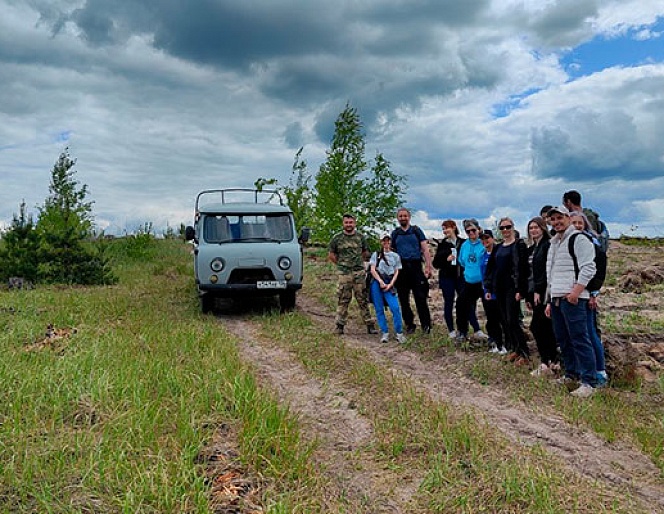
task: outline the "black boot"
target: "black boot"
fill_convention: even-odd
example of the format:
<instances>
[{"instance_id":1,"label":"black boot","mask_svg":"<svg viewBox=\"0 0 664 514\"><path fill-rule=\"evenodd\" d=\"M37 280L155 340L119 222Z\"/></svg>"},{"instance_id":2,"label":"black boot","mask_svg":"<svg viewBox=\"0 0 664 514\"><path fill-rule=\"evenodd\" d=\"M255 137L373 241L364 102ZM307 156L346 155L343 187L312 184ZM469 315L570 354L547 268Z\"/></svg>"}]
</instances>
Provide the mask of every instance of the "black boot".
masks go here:
<instances>
[{"instance_id":1,"label":"black boot","mask_svg":"<svg viewBox=\"0 0 664 514\"><path fill-rule=\"evenodd\" d=\"M344 325L337 323L336 326L335 333L338 335L343 335L344 333Z\"/></svg>"},{"instance_id":2,"label":"black boot","mask_svg":"<svg viewBox=\"0 0 664 514\"><path fill-rule=\"evenodd\" d=\"M370 334L376 334L378 333L374 324L372 322L371 324L367 324L367 333Z\"/></svg>"}]
</instances>

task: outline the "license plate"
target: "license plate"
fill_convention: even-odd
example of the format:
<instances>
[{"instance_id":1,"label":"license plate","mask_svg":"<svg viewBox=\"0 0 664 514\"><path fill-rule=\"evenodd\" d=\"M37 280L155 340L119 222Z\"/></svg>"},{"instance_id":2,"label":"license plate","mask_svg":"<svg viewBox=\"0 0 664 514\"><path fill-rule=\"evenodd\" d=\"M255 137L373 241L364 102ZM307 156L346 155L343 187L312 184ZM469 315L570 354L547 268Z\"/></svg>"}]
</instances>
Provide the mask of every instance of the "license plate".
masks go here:
<instances>
[{"instance_id":1,"label":"license plate","mask_svg":"<svg viewBox=\"0 0 664 514\"><path fill-rule=\"evenodd\" d=\"M286 287L286 281L258 281L257 284L257 288L260 289L285 289Z\"/></svg>"}]
</instances>

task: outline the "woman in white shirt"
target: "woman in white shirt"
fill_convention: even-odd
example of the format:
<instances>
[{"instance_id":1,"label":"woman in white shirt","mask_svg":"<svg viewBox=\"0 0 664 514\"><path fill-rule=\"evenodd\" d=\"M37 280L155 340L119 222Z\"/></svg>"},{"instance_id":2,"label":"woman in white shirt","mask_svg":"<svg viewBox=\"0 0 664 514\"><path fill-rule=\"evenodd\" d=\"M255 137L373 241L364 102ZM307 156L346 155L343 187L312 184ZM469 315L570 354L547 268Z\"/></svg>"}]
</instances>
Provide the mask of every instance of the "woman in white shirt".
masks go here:
<instances>
[{"instance_id":1,"label":"woman in white shirt","mask_svg":"<svg viewBox=\"0 0 664 514\"><path fill-rule=\"evenodd\" d=\"M377 321L381 331L380 342L387 343L389 338L389 331L385 312L385 304L389 307L392 317L396 338L399 343L406 343L403 333L403 323L398 299L394 285L397 279L399 271L402 267L400 256L390 250L391 240L390 235L386 233L381 238L381 250L373 253L370 260L370 271L373 278L371 285L371 297L375 308Z\"/></svg>"}]
</instances>

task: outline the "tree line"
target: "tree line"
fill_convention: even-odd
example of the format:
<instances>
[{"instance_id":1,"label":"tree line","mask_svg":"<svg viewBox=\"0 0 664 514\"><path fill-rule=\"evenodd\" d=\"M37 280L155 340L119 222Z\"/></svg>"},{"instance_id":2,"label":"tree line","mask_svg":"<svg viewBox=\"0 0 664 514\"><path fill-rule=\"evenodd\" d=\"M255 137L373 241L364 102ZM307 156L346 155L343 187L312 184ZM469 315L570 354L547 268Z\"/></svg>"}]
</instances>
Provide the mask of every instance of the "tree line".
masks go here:
<instances>
[{"instance_id":1,"label":"tree line","mask_svg":"<svg viewBox=\"0 0 664 514\"><path fill-rule=\"evenodd\" d=\"M311 175L302 156L303 147L296 153L288 185L280 186L274 178L259 178L254 185L260 189L267 185L276 185L293 211L298 230L306 226L311 229L313 242L325 245L340 228L343 213L350 212L356 216L358 230L377 240L379 232L391 226L396 209L402 205L406 187L405 178L391 169L390 162L378 151L370 164L365 157L365 135L357 109L347 104L336 120L334 133L326 159L315 176ZM0 247L0 280L6 281L11 277L19 277L32 283L92 284L111 284L117 282L103 242L93 243L93 202L88 200L88 186L75 180L75 162L67 147L60 155L51 172L49 194L40 208L36 223L27 212L25 202L21 204L2 240ZM132 251L145 250L148 231L138 234Z\"/></svg>"}]
</instances>

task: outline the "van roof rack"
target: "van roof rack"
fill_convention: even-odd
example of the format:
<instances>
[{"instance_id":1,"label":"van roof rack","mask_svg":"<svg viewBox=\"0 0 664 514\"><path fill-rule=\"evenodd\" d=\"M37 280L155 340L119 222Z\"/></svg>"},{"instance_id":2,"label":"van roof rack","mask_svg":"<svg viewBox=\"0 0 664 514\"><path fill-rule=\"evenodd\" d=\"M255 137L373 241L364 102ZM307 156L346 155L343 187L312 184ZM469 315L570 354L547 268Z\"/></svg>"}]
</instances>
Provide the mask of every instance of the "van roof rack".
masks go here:
<instances>
[{"instance_id":1,"label":"van roof rack","mask_svg":"<svg viewBox=\"0 0 664 514\"><path fill-rule=\"evenodd\" d=\"M213 197L218 203L219 199L221 204L234 203L263 203L270 204L276 198L281 206L284 205L282 197L278 190L268 189L232 188L227 188L223 189L215 189L203 190L197 195L195 209L199 213L199 206L202 197L207 196ZM243 196L243 200L235 200L227 198L228 194L234 195L237 192L239 196ZM259 201L259 195L265 195L266 198ZM248 196L251 200L247 201Z\"/></svg>"}]
</instances>

